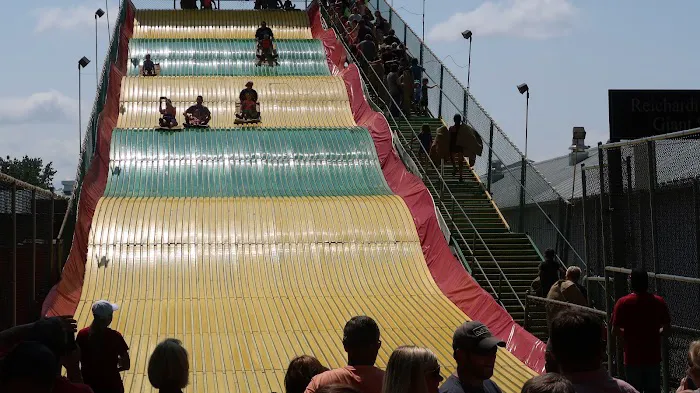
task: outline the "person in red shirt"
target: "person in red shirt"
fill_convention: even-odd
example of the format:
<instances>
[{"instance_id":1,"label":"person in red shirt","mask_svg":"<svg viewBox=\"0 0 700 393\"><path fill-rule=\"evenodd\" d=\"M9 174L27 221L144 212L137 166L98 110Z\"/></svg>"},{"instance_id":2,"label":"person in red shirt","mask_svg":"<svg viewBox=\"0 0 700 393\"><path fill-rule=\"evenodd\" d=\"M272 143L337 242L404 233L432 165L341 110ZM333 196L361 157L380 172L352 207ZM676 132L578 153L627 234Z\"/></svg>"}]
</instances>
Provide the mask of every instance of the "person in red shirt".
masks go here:
<instances>
[{"instance_id":1,"label":"person in red shirt","mask_svg":"<svg viewBox=\"0 0 700 393\"><path fill-rule=\"evenodd\" d=\"M661 336L668 333L670 329L670 319L669 312L666 302L659 296L648 293L648 273L641 269L633 269L630 275L632 293L619 299L614 308L612 317L613 333L622 337L624 345L624 359L627 381L641 393L659 393L661 382L660 373L661 351Z\"/></svg>"},{"instance_id":2,"label":"person in red shirt","mask_svg":"<svg viewBox=\"0 0 700 393\"><path fill-rule=\"evenodd\" d=\"M130 359L128 353L128 346L120 333L108 327L112 321L114 311L119 310L117 305L104 300L99 300L93 304L92 309L94 320L90 326L79 331L76 340L81 352L81 368L84 381L97 393L124 393L124 387L119 372L130 369Z\"/></svg>"}]
</instances>

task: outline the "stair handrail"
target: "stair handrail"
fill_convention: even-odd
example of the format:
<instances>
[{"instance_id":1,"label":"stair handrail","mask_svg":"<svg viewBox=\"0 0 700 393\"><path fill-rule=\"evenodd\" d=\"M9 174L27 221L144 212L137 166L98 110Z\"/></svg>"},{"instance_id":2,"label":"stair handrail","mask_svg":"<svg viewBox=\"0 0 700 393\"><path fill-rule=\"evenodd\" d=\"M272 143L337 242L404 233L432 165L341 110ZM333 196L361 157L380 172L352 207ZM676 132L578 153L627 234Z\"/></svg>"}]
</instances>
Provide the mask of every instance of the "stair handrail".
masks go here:
<instances>
[{"instance_id":1,"label":"stair handrail","mask_svg":"<svg viewBox=\"0 0 700 393\"><path fill-rule=\"evenodd\" d=\"M452 201L452 205L451 209L458 208L466 219L480 243L488 253L492 261L497 268L501 277L504 279L508 287L523 310L526 309L519 295L512 286L510 282L488 246L469 217L459 204L456 198L452 193L439 171L433 162L429 160L433 168L436 172L444 188ZM496 296L499 297L498 301L501 302L500 295L500 291L496 291L483 268L474 254L476 251L471 248L456 224L443 200L439 202L443 206L451 224L471 254L474 261L484 277L488 285ZM346 51L349 60L356 62L355 56L351 52L347 43L342 35L338 34L335 22L331 25L325 23L327 27L332 28ZM414 160L415 164L424 173L426 178L433 190L437 191L426 171L420 163ZM320 1L319 5L324 12L322 15L328 16L332 15ZM357 67L360 73L365 80L369 80L362 67ZM419 136L409 122L409 126L414 136ZM367 83L375 92L380 97L375 87L371 83ZM392 138L399 137L404 139L403 135L399 136L392 131ZM401 116L408 124L408 119L401 110ZM388 94L388 88L381 82L380 84ZM389 113L389 115L396 124L393 114ZM409 154L413 154L412 149L406 149ZM363 53L360 53L366 62L367 60ZM391 98L392 102L398 106L398 104ZM421 148L427 153L421 144ZM375 71L375 75L379 80L378 76ZM344 29L347 35L347 29Z\"/></svg>"},{"instance_id":2,"label":"stair handrail","mask_svg":"<svg viewBox=\"0 0 700 393\"><path fill-rule=\"evenodd\" d=\"M524 157L518 148L502 130L474 97L439 59L425 43L417 36L413 30L398 13L395 9L384 0L375 0L377 4L381 1L389 8L390 15L394 15L404 24L406 31L410 31L418 41L422 47L426 49L447 72L460 87L464 92L467 100L471 100L493 125L494 129L501 135L520 156L522 161ZM533 203L555 230L559 236L573 253L581 268L586 270L587 264L584 260L537 201L530 191L520 183L520 181L508 170L503 171L508 173L515 180L519 187L524 189L524 193L529 196ZM526 159L527 173L533 173L544 181L555 195L562 201L568 205L572 204L570 200L565 197L558 191L552 185L530 161ZM439 85L435 85L437 89L441 94L459 113L463 112L444 90ZM505 163L489 143L486 143L486 139L481 138L489 148L494 156ZM370 1L368 4L373 11L381 10ZM407 52L412 55L412 54L404 40L404 46ZM425 74L433 83L437 83L429 74Z\"/></svg>"}]
</instances>

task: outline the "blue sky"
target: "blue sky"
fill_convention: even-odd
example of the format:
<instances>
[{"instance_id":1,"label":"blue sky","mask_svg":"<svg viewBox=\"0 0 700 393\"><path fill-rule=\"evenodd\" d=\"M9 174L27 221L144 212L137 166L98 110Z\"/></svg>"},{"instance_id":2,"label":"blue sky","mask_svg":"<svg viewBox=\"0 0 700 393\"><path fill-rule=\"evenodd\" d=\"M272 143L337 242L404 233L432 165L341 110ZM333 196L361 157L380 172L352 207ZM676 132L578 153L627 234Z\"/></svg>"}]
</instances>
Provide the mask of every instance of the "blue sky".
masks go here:
<instances>
[{"instance_id":1,"label":"blue sky","mask_svg":"<svg viewBox=\"0 0 700 393\"><path fill-rule=\"evenodd\" d=\"M677 0L666 2L643 0L501 0L487 1L465 0L427 0L426 31L427 43L439 57L453 56L444 63L465 82L467 70L456 65L467 65L467 46L458 33L467 28L474 32L471 89L474 96L519 147L524 145L524 98L516 90L516 84L527 82L531 88L529 154L532 159L541 160L565 154L570 143L572 126L585 126L589 134L586 142L591 145L608 137L607 90L611 88L698 89L700 84L697 72L700 56L697 46L696 16L700 14L700 0ZM7 2L4 15L13 15L0 25L0 35L14 38L4 41L4 55L18 60L0 62L0 155L37 156L53 162L58 170L56 181L74 178L77 161L77 60L84 55L95 62L94 11L99 7L105 8L105 0L72 2L70 6L51 0L37 0L30 2ZM420 35L422 0L394 0L394 6ZM83 122L88 118L95 92L95 71L93 62L83 73ZM103 17L99 22L99 69L106 50L106 23ZM117 14L118 0L108 0L111 19Z\"/></svg>"}]
</instances>

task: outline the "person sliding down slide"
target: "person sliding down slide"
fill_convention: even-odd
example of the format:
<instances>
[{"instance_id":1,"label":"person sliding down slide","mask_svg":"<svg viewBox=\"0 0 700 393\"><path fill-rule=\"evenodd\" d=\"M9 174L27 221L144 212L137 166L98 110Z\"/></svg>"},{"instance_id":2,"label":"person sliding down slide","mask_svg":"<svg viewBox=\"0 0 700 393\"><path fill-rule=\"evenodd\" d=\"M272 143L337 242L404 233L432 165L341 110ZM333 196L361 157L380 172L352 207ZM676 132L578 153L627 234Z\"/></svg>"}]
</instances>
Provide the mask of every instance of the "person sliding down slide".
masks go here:
<instances>
[{"instance_id":1,"label":"person sliding down slide","mask_svg":"<svg viewBox=\"0 0 700 393\"><path fill-rule=\"evenodd\" d=\"M269 35L265 35L262 40L258 41L257 53L256 54L258 60L256 66L261 66L264 61L269 66L279 65L277 60L278 56L273 42Z\"/></svg>"},{"instance_id":2,"label":"person sliding down slide","mask_svg":"<svg viewBox=\"0 0 700 393\"><path fill-rule=\"evenodd\" d=\"M236 124L251 123L256 123L260 121L260 113L258 109L259 104L258 101L258 93L253 88L253 81L246 82L246 88L241 91L239 95L240 105L240 113L236 113Z\"/></svg>"},{"instance_id":3,"label":"person sliding down slide","mask_svg":"<svg viewBox=\"0 0 700 393\"><path fill-rule=\"evenodd\" d=\"M211 119L211 114L208 108L203 105L203 96L197 96L196 104L188 108L185 112L185 127L202 127L200 128L208 127L208 124Z\"/></svg>"},{"instance_id":4,"label":"person sliding down slide","mask_svg":"<svg viewBox=\"0 0 700 393\"><path fill-rule=\"evenodd\" d=\"M161 128L165 128L170 129L178 125L176 118L176 109L173 105L171 100L165 97L160 97L159 106L159 111L162 116L159 120L159 124Z\"/></svg>"}]
</instances>

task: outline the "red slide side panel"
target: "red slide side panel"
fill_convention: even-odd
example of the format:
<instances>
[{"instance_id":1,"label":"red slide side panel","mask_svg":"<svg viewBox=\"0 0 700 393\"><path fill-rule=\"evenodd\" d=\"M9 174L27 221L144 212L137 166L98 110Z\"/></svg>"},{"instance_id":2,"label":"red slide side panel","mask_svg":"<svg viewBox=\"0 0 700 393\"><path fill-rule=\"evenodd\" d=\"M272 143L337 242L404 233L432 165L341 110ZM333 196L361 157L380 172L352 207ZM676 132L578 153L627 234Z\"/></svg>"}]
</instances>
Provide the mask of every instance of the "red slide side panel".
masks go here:
<instances>
[{"instance_id":1,"label":"red slide side panel","mask_svg":"<svg viewBox=\"0 0 700 393\"><path fill-rule=\"evenodd\" d=\"M92 161L83 181L78 207L78 213L73 240L69 255L60 280L51 290L44 301L42 309L42 315L50 316L61 315L74 315L80 299L84 278L90 228L97 204L104 192L107 183L111 136L118 119L121 82L126 72L129 40L133 34L134 18L134 7L129 3L125 20L119 31L118 64L112 64L109 70L110 74L105 105L98 121L98 144Z\"/></svg>"},{"instance_id":2,"label":"red slide side panel","mask_svg":"<svg viewBox=\"0 0 700 393\"><path fill-rule=\"evenodd\" d=\"M423 253L432 276L443 293L466 314L471 318L485 323L495 335L506 341L508 350L529 367L538 372L544 372L544 362L545 344L516 323L512 318L466 271L458 260L452 255L439 227L431 195L420 179L408 172L392 145L392 134L388 123L383 115L374 111L367 102L362 89L362 83L359 71L355 65L344 68L346 55L344 47L338 40L333 30L323 30L318 4L314 4L309 10L309 14L314 38L322 40L328 56L330 68L333 74L344 78L354 118L357 124L368 129L374 141L384 175L392 191L403 198L411 213L421 242Z\"/></svg>"}]
</instances>

